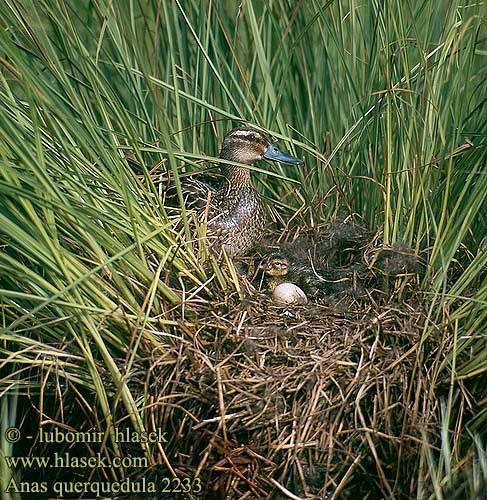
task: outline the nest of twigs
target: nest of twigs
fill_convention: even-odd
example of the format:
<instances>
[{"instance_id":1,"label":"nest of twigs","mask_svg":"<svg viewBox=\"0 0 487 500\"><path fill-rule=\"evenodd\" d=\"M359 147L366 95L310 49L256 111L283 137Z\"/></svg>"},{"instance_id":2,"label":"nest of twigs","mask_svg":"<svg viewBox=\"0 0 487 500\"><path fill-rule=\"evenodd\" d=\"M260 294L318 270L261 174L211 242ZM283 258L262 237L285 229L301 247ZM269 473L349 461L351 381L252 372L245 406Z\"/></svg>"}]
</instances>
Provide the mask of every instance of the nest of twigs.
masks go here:
<instances>
[{"instance_id":1,"label":"nest of twigs","mask_svg":"<svg viewBox=\"0 0 487 500\"><path fill-rule=\"evenodd\" d=\"M192 498L239 499L330 498L407 498L413 489L422 429L435 422L434 405L428 402L428 382L416 349L424 326L424 308L414 289L414 272L404 273L412 256L404 248L381 250L363 232L355 241L349 260L340 263L344 273L351 269L360 275L360 290L298 306L280 307L275 305L266 292L251 289L243 302L236 293L217 302L200 303L194 310L197 319L191 326L186 323L172 332L175 336L154 352L148 379L154 398L150 411L153 422L169 431L172 438L165 449L168 459L180 474L204 478L204 491ZM385 280L391 261L404 275ZM281 244L281 250L298 253L292 242ZM397 254L407 256L405 265L399 265ZM387 263L373 270L370 261Z\"/></svg>"}]
</instances>

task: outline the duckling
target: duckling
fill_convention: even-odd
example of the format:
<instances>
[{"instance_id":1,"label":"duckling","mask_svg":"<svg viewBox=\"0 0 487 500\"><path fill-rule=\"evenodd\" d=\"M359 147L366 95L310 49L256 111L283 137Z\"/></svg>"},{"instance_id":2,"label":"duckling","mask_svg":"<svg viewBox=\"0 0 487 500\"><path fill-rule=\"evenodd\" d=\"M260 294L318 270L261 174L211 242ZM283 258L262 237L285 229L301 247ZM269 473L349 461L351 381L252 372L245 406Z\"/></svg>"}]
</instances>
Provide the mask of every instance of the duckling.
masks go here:
<instances>
[{"instance_id":1,"label":"duckling","mask_svg":"<svg viewBox=\"0 0 487 500\"><path fill-rule=\"evenodd\" d=\"M221 169L222 178L219 183L209 182L193 177L182 182L182 187L188 207L197 209L203 214L207 223L207 236L211 241L211 250L218 255L223 247L230 257L245 255L261 238L267 221L265 206L262 197L254 187L250 170L244 167L222 164ZM257 161L264 159L291 165L301 165L304 161L280 151L262 132L255 129L238 127L232 130L225 137L219 156L222 159L250 165Z\"/></svg>"},{"instance_id":2,"label":"duckling","mask_svg":"<svg viewBox=\"0 0 487 500\"><path fill-rule=\"evenodd\" d=\"M289 261L288 259L277 254L273 254L267 262L263 265L263 269L265 274L267 286L271 291L275 289L275 287L282 283L286 282L289 278L287 277L289 272Z\"/></svg>"},{"instance_id":3,"label":"duckling","mask_svg":"<svg viewBox=\"0 0 487 500\"><path fill-rule=\"evenodd\" d=\"M333 294L345 290L350 284L348 278L341 279L336 275L329 271L321 269L315 269L308 263L292 260L274 252L263 266L266 279L267 285L271 291L283 282L291 282L298 286L309 296L315 296Z\"/></svg>"}]
</instances>

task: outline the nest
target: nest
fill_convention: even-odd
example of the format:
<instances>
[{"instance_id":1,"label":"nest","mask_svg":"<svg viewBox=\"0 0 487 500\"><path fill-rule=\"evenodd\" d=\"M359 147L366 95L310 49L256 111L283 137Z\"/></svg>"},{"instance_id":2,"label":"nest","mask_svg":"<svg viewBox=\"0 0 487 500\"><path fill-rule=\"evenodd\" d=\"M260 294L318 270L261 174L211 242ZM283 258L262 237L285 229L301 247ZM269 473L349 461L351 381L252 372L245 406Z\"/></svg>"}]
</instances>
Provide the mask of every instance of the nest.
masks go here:
<instances>
[{"instance_id":1,"label":"nest","mask_svg":"<svg viewBox=\"0 0 487 500\"><path fill-rule=\"evenodd\" d=\"M179 474L204 478L204 491L193 498L238 500L253 499L407 498L412 491L422 430L435 422L435 413L427 401L429 384L415 349L424 325L425 313L420 302L403 293L400 301L389 291L387 300L375 300L372 293L367 300L358 300L354 294L344 294L331 300L285 308L275 306L267 295L254 290L244 302L232 295L217 303L200 303L195 311L197 319L192 325L181 324L164 345L154 351L147 382L155 396L150 411L151 421L168 431L172 438L165 450L169 461ZM375 257L375 262L392 260L389 252L386 259Z\"/></svg>"}]
</instances>

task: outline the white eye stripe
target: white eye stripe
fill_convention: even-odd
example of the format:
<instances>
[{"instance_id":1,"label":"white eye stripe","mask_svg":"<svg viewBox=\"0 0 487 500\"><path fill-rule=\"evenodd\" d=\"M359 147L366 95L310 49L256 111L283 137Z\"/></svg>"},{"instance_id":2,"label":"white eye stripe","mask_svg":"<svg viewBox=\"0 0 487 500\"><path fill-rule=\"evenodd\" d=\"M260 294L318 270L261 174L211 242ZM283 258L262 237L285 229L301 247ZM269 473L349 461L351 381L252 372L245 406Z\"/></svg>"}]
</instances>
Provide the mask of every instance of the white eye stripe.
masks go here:
<instances>
[{"instance_id":1,"label":"white eye stripe","mask_svg":"<svg viewBox=\"0 0 487 500\"><path fill-rule=\"evenodd\" d=\"M257 132L246 130L236 130L230 134L233 137L239 137L244 138L250 140L258 138L259 136Z\"/></svg>"}]
</instances>

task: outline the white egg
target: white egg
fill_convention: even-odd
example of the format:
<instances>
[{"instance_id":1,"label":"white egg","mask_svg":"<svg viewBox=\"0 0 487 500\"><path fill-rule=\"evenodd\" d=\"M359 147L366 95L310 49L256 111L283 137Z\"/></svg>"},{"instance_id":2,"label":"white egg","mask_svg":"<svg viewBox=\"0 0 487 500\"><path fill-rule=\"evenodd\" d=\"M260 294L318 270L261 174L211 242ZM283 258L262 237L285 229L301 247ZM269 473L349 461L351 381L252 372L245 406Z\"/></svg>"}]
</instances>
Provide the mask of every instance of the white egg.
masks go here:
<instances>
[{"instance_id":1,"label":"white egg","mask_svg":"<svg viewBox=\"0 0 487 500\"><path fill-rule=\"evenodd\" d=\"M282 305L293 304L305 304L308 302L307 298L305 294L301 288L294 284L289 282L285 282L278 285L274 288L272 295L273 300L277 303Z\"/></svg>"}]
</instances>

